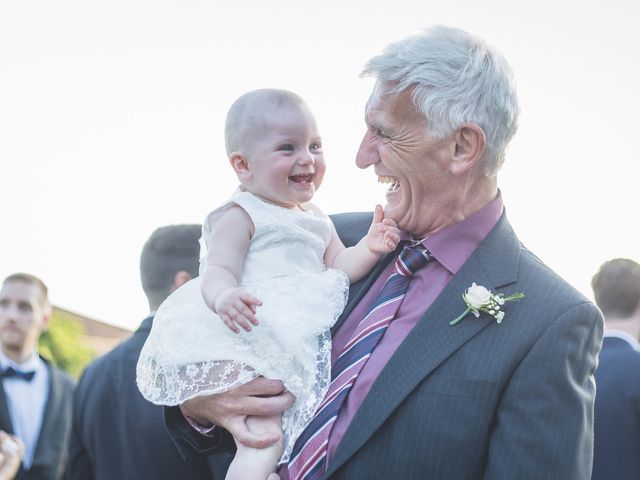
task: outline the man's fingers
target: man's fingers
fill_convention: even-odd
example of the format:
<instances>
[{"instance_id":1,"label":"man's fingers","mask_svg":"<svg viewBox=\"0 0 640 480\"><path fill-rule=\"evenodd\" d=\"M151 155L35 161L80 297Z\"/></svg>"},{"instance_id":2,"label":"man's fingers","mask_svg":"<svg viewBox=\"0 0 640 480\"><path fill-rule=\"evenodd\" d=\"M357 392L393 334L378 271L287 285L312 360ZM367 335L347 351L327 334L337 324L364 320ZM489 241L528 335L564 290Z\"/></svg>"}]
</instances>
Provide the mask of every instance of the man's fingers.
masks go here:
<instances>
[{"instance_id":1,"label":"man's fingers","mask_svg":"<svg viewBox=\"0 0 640 480\"><path fill-rule=\"evenodd\" d=\"M262 377L258 377L251 381L238 387L237 391L243 395L262 396L273 396L281 394L285 391L283 383L278 380L272 380Z\"/></svg>"},{"instance_id":2,"label":"man's fingers","mask_svg":"<svg viewBox=\"0 0 640 480\"><path fill-rule=\"evenodd\" d=\"M277 442L280 437L276 434L265 433L263 434L257 434L253 433L247 428L244 417L234 417L225 427L233 436L235 440L246 446L253 448L265 448Z\"/></svg>"},{"instance_id":3,"label":"man's fingers","mask_svg":"<svg viewBox=\"0 0 640 480\"><path fill-rule=\"evenodd\" d=\"M292 405L295 398L289 391L276 396L264 397L246 397L246 402L243 406L243 410L247 415L262 416L271 416L280 414L290 407Z\"/></svg>"}]
</instances>

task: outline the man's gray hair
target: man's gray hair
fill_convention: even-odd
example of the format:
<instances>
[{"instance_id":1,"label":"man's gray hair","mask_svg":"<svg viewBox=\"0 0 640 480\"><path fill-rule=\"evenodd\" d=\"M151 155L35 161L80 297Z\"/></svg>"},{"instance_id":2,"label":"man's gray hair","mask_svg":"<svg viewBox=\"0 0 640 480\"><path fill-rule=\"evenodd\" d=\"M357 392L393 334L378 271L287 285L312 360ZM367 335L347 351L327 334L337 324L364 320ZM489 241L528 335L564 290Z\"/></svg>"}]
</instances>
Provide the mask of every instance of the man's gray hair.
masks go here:
<instances>
[{"instance_id":1,"label":"man's gray hair","mask_svg":"<svg viewBox=\"0 0 640 480\"><path fill-rule=\"evenodd\" d=\"M465 123L475 123L483 129L486 139L486 146L482 161L484 165L484 173L488 176L496 175L504 161L506 147L517 130L519 109L512 72L505 59L483 41L459 29L442 26L436 26L426 30L422 35L413 36L388 45L381 55L373 57L366 65L361 75L375 77L379 83L390 84L393 93L398 93L411 88L413 101L417 109L425 115L429 125L429 133L437 138L444 138Z\"/></svg>"}]
</instances>

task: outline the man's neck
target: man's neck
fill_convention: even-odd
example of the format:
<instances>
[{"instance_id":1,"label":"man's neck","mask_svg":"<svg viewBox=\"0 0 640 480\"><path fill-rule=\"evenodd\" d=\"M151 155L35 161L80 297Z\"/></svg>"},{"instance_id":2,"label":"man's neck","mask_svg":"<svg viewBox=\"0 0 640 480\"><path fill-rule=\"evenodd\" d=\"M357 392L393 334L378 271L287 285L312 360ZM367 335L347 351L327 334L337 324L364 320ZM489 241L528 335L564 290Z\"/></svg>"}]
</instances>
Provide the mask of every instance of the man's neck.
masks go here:
<instances>
[{"instance_id":1,"label":"man's neck","mask_svg":"<svg viewBox=\"0 0 640 480\"><path fill-rule=\"evenodd\" d=\"M2 347L2 351L4 355L12 361L19 365L31 358L34 353L34 349L28 350L30 349L13 349Z\"/></svg>"},{"instance_id":2,"label":"man's neck","mask_svg":"<svg viewBox=\"0 0 640 480\"><path fill-rule=\"evenodd\" d=\"M461 186L456 195L448 204L453 205L453 210L449 211L448 215L452 223L456 223L470 217L487 206L490 203L495 200L499 193L495 178L483 178Z\"/></svg>"},{"instance_id":3,"label":"man's neck","mask_svg":"<svg viewBox=\"0 0 640 480\"><path fill-rule=\"evenodd\" d=\"M634 317L623 319L605 319L605 330L612 330L621 331L626 333L636 339L640 339L640 319Z\"/></svg>"}]
</instances>

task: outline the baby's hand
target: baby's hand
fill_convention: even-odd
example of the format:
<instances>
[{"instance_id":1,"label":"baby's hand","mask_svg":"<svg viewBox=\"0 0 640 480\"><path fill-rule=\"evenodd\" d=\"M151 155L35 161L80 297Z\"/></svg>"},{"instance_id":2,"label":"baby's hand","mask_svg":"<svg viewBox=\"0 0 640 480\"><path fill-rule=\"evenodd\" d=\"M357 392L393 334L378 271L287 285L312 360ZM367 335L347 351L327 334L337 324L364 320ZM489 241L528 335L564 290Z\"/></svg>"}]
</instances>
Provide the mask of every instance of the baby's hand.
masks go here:
<instances>
[{"instance_id":1,"label":"baby's hand","mask_svg":"<svg viewBox=\"0 0 640 480\"><path fill-rule=\"evenodd\" d=\"M258 325L258 321L256 317L256 307L262 305L262 302L242 288L231 288L221 293L216 300L215 305L215 311L225 324L229 328L236 333L240 332L238 325L246 331L251 331L251 325Z\"/></svg>"},{"instance_id":2,"label":"baby's hand","mask_svg":"<svg viewBox=\"0 0 640 480\"><path fill-rule=\"evenodd\" d=\"M376 205L373 220L367 235L367 245L370 251L377 254L382 254L394 251L400 241L400 233L395 221L388 218L384 218L384 213L381 205Z\"/></svg>"}]
</instances>

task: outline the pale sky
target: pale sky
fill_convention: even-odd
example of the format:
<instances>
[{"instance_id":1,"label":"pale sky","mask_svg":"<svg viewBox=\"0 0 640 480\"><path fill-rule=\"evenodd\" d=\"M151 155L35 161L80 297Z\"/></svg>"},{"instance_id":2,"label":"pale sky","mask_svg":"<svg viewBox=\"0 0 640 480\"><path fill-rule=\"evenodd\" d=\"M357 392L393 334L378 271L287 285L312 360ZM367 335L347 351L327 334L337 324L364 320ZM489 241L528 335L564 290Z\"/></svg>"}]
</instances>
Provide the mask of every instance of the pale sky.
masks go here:
<instances>
[{"instance_id":1,"label":"pale sky","mask_svg":"<svg viewBox=\"0 0 640 480\"><path fill-rule=\"evenodd\" d=\"M104 1L0 0L0 120L1 210L0 277L22 270L42 276L56 305L134 330L147 313L147 304L139 283L138 261L143 243L156 227L174 223L200 223L206 213L229 196L237 184L224 155L223 124L227 108L242 92L271 86L293 90L307 100L319 123L328 169L315 202L328 213L368 210L385 198L372 170L359 170L353 161L364 130L363 111L372 83L357 77L365 62L392 42L436 23L460 27L482 37L503 53L515 71L521 107L520 125L499 178L508 215L522 242L569 282L590 298L590 278L603 261L617 256L640 260L639 154L637 150L640 72L638 61L640 9L636 0L584 1L422 0L368 1L276 1L114 0Z\"/></svg>"}]
</instances>

